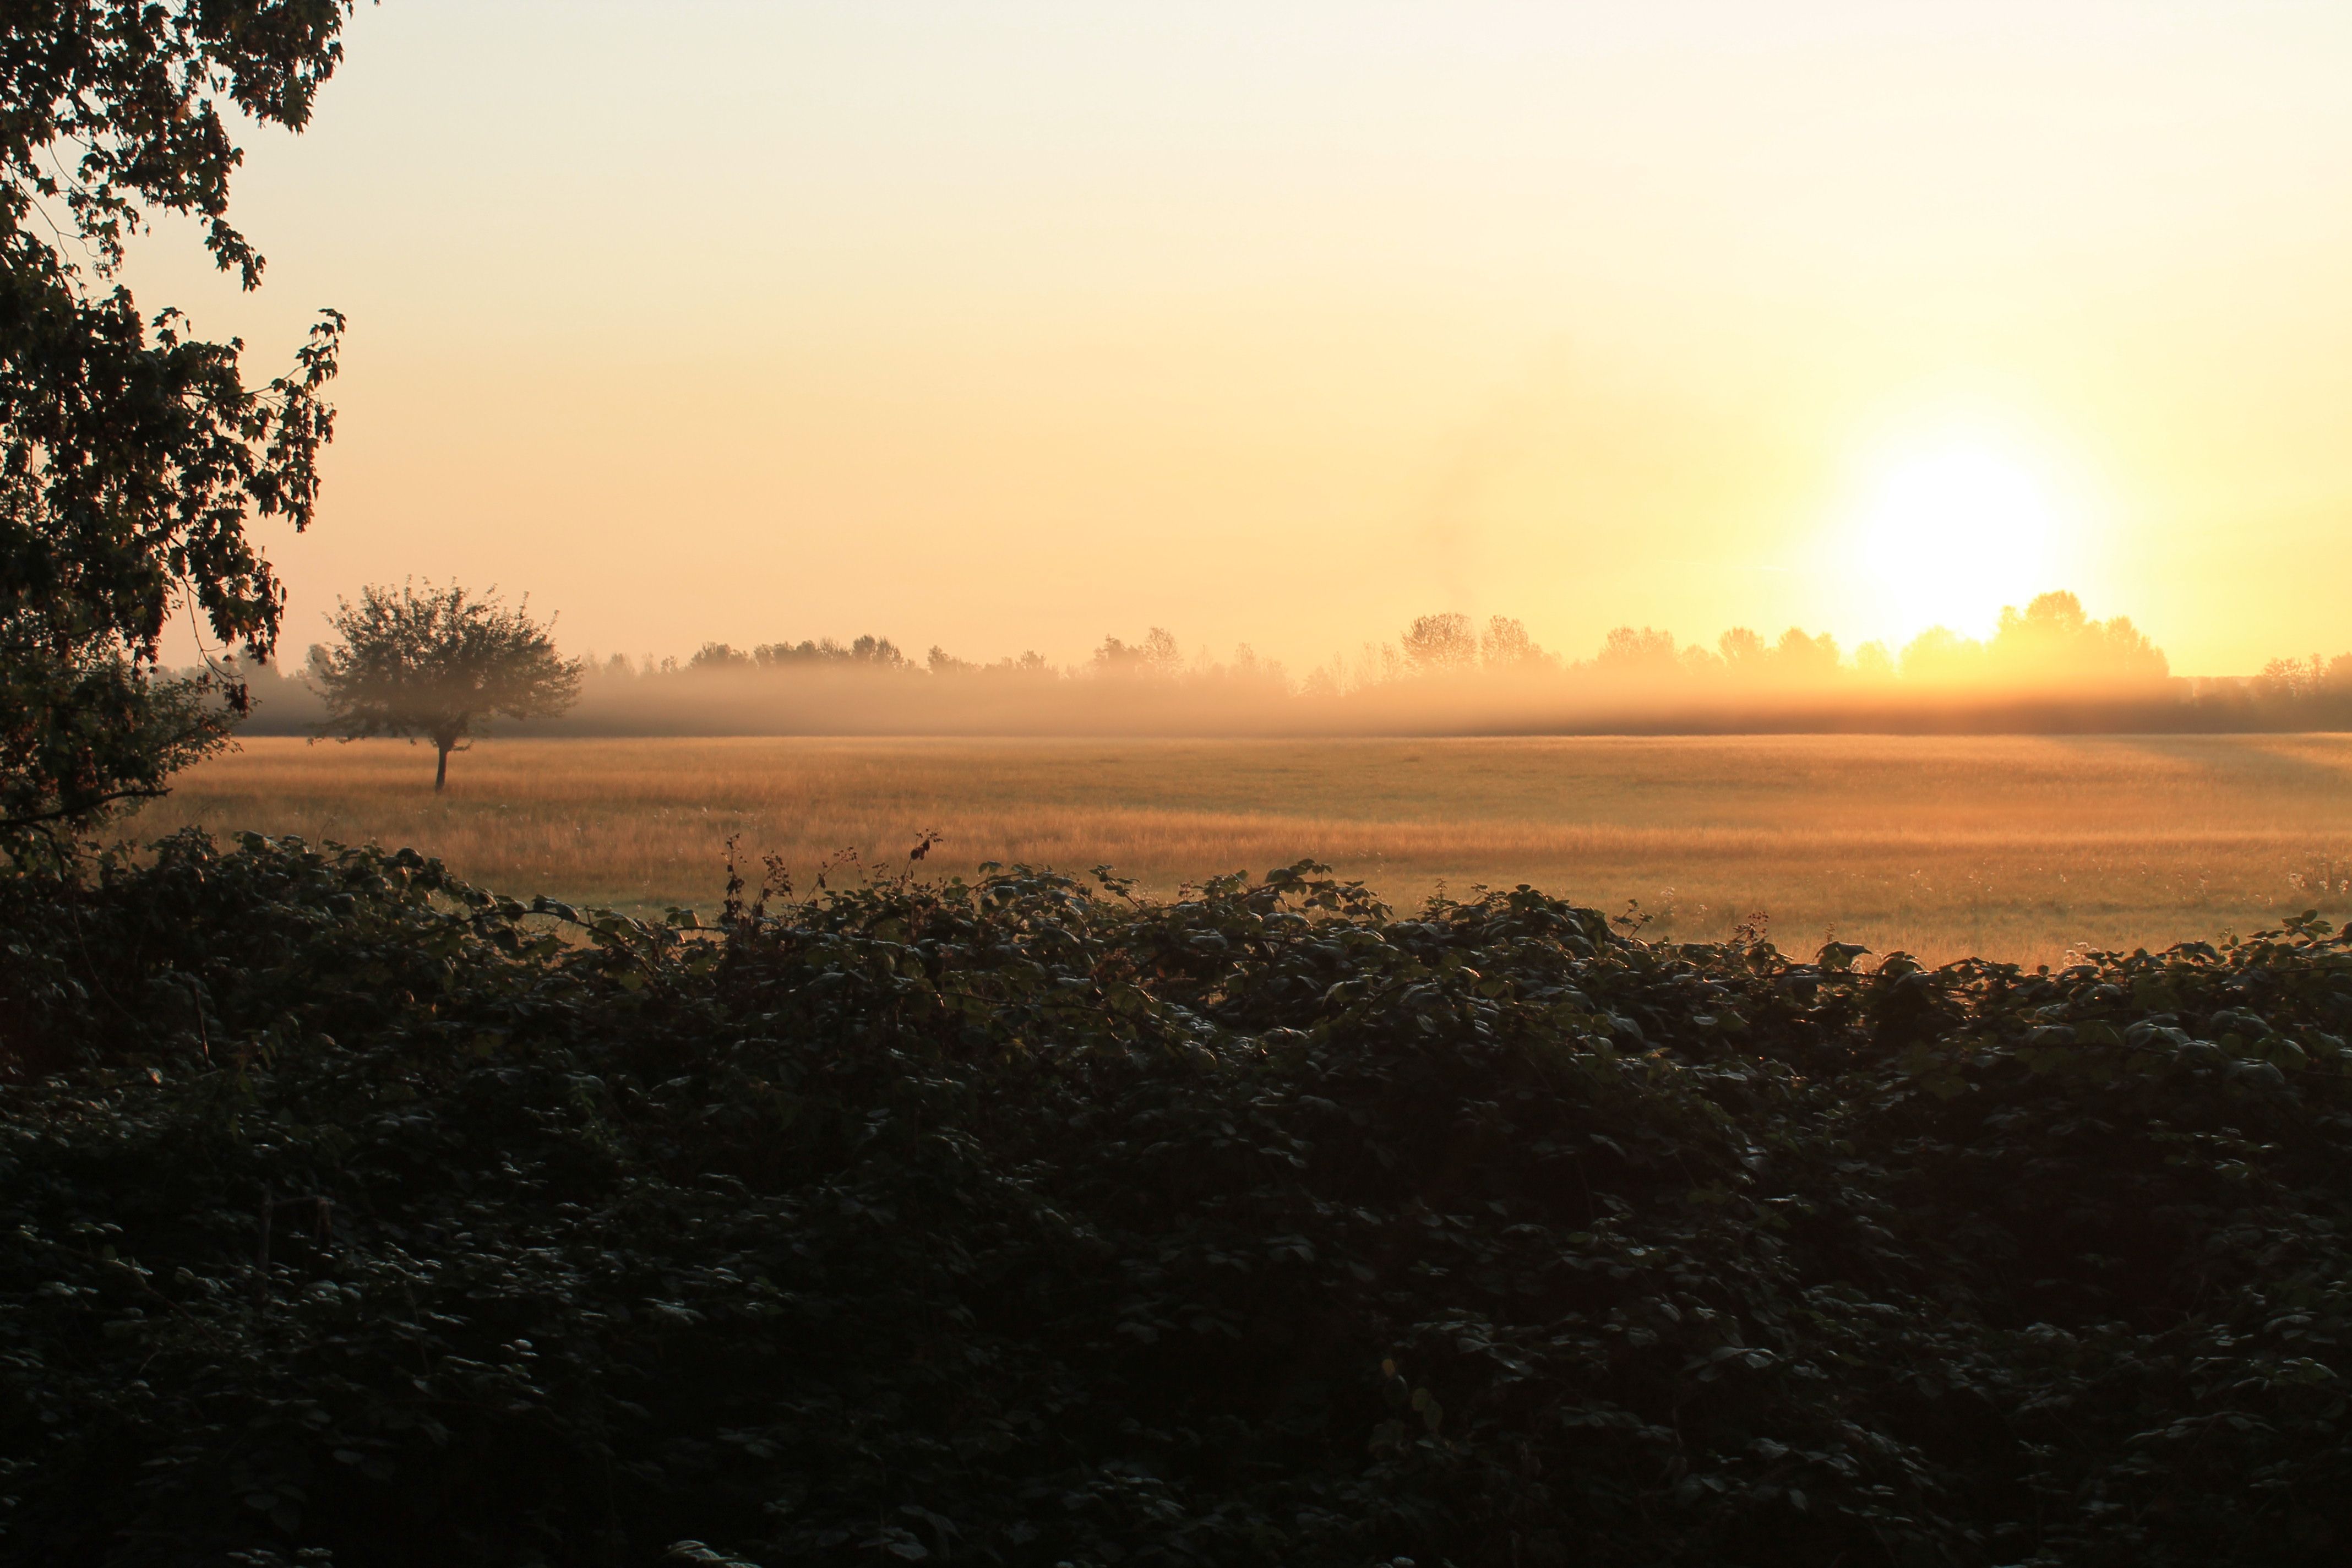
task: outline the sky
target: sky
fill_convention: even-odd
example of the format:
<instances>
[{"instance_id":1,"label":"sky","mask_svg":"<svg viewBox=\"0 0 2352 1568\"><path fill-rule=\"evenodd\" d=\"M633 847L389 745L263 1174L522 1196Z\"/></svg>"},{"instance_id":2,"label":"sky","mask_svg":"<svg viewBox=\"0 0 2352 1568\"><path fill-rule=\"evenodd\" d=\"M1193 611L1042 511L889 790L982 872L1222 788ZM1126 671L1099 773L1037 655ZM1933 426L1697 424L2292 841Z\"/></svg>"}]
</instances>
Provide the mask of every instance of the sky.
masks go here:
<instances>
[{"instance_id":1,"label":"sky","mask_svg":"<svg viewBox=\"0 0 2352 1568\"><path fill-rule=\"evenodd\" d=\"M336 595L412 575L527 594L572 650L639 654L868 632L982 659L1035 648L1060 662L1156 625L1222 657L1244 642L1301 670L1435 610L1517 616L1545 646L1583 655L1615 624L1654 625L1703 643L1735 624L1899 642L1933 622L1984 634L2003 605L2067 587L2096 616L2129 614L2187 674L2248 673L2272 656L2352 649L2352 7L2337 3L1862 0L1173 4L390 0L361 10L309 131L252 132L232 215L271 263L257 296L208 273L188 225L159 224L130 271L142 308L177 303L274 372L324 304L352 319L320 520L304 537L260 525L289 586L290 648L320 639Z\"/></svg>"}]
</instances>

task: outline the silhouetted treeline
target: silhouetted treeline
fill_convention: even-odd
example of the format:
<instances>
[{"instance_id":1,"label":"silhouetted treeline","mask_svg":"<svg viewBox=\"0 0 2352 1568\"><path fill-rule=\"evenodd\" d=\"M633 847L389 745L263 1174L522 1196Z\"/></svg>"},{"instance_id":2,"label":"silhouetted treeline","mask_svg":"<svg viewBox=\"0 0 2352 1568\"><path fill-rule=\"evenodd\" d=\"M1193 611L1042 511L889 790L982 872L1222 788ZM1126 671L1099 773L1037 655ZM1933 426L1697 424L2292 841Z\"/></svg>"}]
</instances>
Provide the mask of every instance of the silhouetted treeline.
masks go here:
<instances>
[{"instance_id":1,"label":"silhouetted treeline","mask_svg":"<svg viewBox=\"0 0 2352 1568\"><path fill-rule=\"evenodd\" d=\"M1775 638L1736 626L1705 647L1652 627L1615 627L1589 658L1569 658L1539 647L1517 619L1437 614L1418 617L1393 640L1335 656L1299 677L1245 646L1222 660L1203 649L1188 658L1171 632L1155 627L1133 641L1108 636L1083 664L1060 668L1034 651L983 664L933 647L917 659L883 636L777 641L742 648L710 641L685 660L617 655L592 662L578 706L565 718L520 727L520 732L593 735L861 733L1380 734L1384 733L2208 731L2352 730L2352 654L2277 659L2250 679L2174 678L2164 654L2126 618L2092 619L2072 594L2053 593L2003 614L1992 637L1978 641L1936 627L1897 649L1869 642L1847 653L1832 636L1790 627ZM255 711L248 733L306 733L320 711L304 679L266 668L250 670Z\"/></svg>"}]
</instances>

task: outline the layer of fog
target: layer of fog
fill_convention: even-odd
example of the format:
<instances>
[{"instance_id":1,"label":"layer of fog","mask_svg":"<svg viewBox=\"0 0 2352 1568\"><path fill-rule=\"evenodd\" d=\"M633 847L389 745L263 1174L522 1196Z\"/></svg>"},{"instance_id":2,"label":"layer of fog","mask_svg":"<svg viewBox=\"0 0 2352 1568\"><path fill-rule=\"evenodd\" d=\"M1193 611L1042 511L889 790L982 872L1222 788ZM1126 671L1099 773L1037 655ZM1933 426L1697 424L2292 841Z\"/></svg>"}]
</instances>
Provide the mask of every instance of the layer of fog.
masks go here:
<instances>
[{"instance_id":1,"label":"layer of fog","mask_svg":"<svg viewBox=\"0 0 2352 1568\"><path fill-rule=\"evenodd\" d=\"M1566 659L1534 644L1517 621L1497 616L1479 627L1459 614L1423 616L1399 636L1297 675L1244 647L1226 658L1184 654L1173 635L1156 627L1138 640L1108 637L1084 666L1059 668L1034 653L982 666L934 647L918 659L880 637L770 643L745 649L712 642L687 659L590 658L577 707L562 719L510 727L517 733L586 735L983 734L1346 735L1444 733L2084 731L2338 727L2352 722L2352 658L2277 661L2252 681L2181 679L2128 618L2091 619L2073 595L2057 593L2004 613L1993 637L1980 641L1931 629L1897 651L1872 643L1847 653L1832 637L1792 628L1772 639L1736 627L1707 648L1651 628L1618 627L1590 658ZM252 670L255 732L306 733L324 713L304 679L266 668Z\"/></svg>"}]
</instances>

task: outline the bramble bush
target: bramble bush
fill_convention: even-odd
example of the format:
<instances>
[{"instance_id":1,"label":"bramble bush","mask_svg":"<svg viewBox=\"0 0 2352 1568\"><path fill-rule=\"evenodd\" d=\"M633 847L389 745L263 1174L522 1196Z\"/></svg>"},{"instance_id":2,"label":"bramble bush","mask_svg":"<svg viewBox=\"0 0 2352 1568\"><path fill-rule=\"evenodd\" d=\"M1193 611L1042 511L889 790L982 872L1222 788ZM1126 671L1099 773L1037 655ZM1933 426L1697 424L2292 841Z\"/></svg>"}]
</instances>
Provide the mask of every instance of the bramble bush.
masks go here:
<instances>
[{"instance_id":1,"label":"bramble bush","mask_svg":"<svg viewBox=\"0 0 2352 1568\"><path fill-rule=\"evenodd\" d=\"M2312 916L2232 945L2099 955L2059 972L1786 955L1754 932L1720 946L1642 942L1592 911L1523 888L1393 913L1310 864L1154 901L1118 881L994 868L939 886L890 878L654 923L480 893L415 854L183 837L83 881L0 880L0 1558L96 1564L588 1564L969 1562L1013 1564L2272 1564L2338 1561L2352 1537L2340 1343L2352 1330L2352 942Z\"/></svg>"}]
</instances>

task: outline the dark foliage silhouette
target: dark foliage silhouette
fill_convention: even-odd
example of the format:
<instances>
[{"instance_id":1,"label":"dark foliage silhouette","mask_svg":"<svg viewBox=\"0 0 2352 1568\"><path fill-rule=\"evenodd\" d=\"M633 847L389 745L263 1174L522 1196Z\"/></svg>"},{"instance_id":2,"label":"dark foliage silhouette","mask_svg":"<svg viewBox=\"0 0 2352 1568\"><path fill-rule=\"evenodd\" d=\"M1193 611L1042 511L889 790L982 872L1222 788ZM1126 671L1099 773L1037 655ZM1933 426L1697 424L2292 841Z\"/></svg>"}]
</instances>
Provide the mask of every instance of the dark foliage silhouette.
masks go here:
<instances>
[{"instance_id":1,"label":"dark foliage silhouette","mask_svg":"<svg viewBox=\"0 0 2352 1568\"><path fill-rule=\"evenodd\" d=\"M2352 1531L2352 1467L2336 1350L2352 1334L2352 942L2312 918L2231 947L2095 955L2061 973L1784 954L1753 934L1717 947L1635 942L1594 912L1524 889L1433 903L1405 920L1306 865L1164 903L1021 868L932 887L897 878L731 900L716 930L492 898L415 854L182 839L91 884L0 882L0 1043L13 1067L0 1185L0 1441L13 1562L599 1564L919 1561L1098 1563L2287 1564L2336 1563Z\"/></svg>"},{"instance_id":2,"label":"dark foliage silhouette","mask_svg":"<svg viewBox=\"0 0 2352 1568\"><path fill-rule=\"evenodd\" d=\"M249 289L260 281L264 259L226 218L230 176L241 158L224 116L231 105L256 123L299 130L341 54L337 36L349 7L333 0L52 4L10 5L0 23L0 856L54 861L121 804L161 795L172 772L219 746L246 694L233 674L174 679L157 668L163 627L181 609L221 642L267 655L278 635L283 592L247 525L256 518L283 517L298 531L315 515L319 455L332 431L321 388L335 373L341 317L326 311L289 374L255 387L245 380L239 343L197 340L174 310L144 317L117 277L126 243L153 209L201 218L206 249Z\"/></svg>"}]
</instances>

